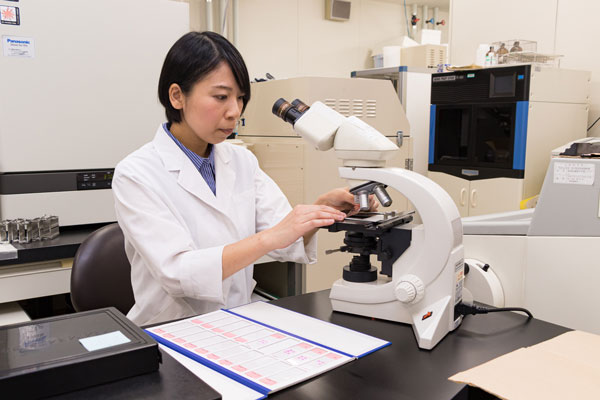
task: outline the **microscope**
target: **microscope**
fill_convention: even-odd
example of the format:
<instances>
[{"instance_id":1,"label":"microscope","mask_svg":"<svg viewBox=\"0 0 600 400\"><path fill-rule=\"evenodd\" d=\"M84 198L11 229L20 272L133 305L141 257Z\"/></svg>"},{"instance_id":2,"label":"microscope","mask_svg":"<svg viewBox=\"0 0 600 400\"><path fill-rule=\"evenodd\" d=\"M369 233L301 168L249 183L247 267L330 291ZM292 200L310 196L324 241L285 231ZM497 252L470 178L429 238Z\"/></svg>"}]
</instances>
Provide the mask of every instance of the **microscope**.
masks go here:
<instances>
[{"instance_id":1,"label":"microscope","mask_svg":"<svg viewBox=\"0 0 600 400\"><path fill-rule=\"evenodd\" d=\"M375 129L356 117L346 117L318 101L309 106L296 99L292 103L280 98L273 106L273 113L293 125L293 130L321 152L334 148L336 156L342 160L343 166L339 168L340 177L347 180L362 212L341 222L337 222L327 228L331 232L345 231L344 245L336 250L356 254L343 271L343 278L336 281L331 288L330 297L333 310L358 315L411 324L420 348L431 349L448 333L460 325L463 316L455 311L455 306L461 302L464 277L463 234L459 211L449 195L435 182L417 173L399 168L386 168L385 164L399 148ZM384 208L390 206L392 201L387 191L388 187L396 190L408 198L419 213L423 223L419 225L412 224L412 213L369 213L369 195L374 194ZM370 255L375 255L381 263L380 271L370 263Z\"/></svg>"}]
</instances>

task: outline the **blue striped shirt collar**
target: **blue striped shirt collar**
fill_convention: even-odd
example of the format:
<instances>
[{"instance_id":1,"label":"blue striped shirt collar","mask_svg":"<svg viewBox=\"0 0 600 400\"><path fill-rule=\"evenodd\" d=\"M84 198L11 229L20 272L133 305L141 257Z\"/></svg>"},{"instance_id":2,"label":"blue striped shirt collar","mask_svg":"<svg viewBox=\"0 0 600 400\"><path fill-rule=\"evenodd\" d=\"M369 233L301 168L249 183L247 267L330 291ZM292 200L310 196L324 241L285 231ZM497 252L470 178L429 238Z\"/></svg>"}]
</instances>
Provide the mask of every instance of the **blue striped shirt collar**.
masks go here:
<instances>
[{"instance_id":1,"label":"blue striped shirt collar","mask_svg":"<svg viewBox=\"0 0 600 400\"><path fill-rule=\"evenodd\" d=\"M170 131L168 123L163 123L163 129L168 135L191 161L200 173L214 194L216 194L215 162L214 159L214 146L208 143L209 157L202 157L190 150L181 143Z\"/></svg>"}]
</instances>

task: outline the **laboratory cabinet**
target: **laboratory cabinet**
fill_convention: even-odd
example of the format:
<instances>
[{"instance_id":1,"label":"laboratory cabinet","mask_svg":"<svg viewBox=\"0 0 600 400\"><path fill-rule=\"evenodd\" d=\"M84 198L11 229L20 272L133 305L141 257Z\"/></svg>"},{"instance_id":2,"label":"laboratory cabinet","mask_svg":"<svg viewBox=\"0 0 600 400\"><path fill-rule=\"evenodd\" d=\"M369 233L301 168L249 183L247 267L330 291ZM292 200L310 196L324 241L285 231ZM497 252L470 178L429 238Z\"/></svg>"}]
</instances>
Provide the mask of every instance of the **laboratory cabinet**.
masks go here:
<instances>
[{"instance_id":1,"label":"laboratory cabinet","mask_svg":"<svg viewBox=\"0 0 600 400\"><path fill-rule=\"evenodd\" d=\"M502 67L432 74L429 137L428 176L442 186L456 202L462 217L520 209L521 201L539 194L553 148L586 136L591 76L589 72L542 67L535 65L515 65Z\"/></svg>"},{"instance_id":2,"label":"laboratory cabinet","mask_svg":"<svg viewBox=\"0 0 600 400\"><path fill-rule=\"evenodd\" d=\"M452 175L438 172L429 172L428 177L444 188L455 202L460 213L461 217L481 215L491 213L515 210L520 208L521 199L523 198L523 190L524 182L522 179L506 178L495 178L471 181L456 177Z\"/></svg>"}]
</instances>

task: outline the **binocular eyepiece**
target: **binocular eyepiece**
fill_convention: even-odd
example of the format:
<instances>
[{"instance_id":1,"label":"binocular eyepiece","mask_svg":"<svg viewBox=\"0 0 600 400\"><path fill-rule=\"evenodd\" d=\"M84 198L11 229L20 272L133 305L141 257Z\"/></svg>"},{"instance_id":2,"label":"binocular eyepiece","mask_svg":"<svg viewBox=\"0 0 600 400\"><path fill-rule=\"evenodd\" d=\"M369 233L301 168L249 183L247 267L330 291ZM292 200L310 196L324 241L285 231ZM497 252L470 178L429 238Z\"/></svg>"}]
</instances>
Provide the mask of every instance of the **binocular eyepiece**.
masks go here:
<instances>
[{"instance_id":1,"label":"binocular eyepiece","mask_svg":"<svg viewBox=\"0 0 600 400\"><path fill-rule=\"evenodd\" d=\"M291 103L284 99L280 97L274 104L272 108L272 112L277 116L290 124L294 125L297 119L301 117L310 107L300 100L296 99Z\"/></svg>"},{"instance_id":2,"label":"binocular eyepiece","mask_svg":"<svg viewBox=\"0 0 600 400\"><path fill-rule=\"evenodd\" d=\"M300 100L298 99L294 99L291 104L299 111L303 114L303 113L307 111L310 107Z\"/></svg>"}]
</instances>

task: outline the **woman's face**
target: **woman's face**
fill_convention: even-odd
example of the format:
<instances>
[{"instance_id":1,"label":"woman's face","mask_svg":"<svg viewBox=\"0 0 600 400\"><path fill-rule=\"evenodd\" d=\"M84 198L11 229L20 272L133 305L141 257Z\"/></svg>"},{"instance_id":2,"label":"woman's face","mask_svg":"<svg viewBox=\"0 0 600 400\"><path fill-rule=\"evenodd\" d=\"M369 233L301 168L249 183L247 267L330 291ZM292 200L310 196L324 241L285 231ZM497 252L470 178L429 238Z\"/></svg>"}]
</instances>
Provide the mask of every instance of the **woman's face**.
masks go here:
<instances>
[{"instance_id":1,"label":"woman's face","mask_svg":"<svg viewBox=\"0 0 600 400\"><path fill-rule=\"evenodd\" d=\"M188 94L184 95L176 84L172 85L170 91L172 106L182 111L182 121L176 126L172 126L171 130L186 147L193 151L206 149L206 144L216 144L222 142L232 133L241 114L243 105L243 95L235 80L234 76L228 64L223 62L219 66L194 85Z\"/></svg>"}]
</instances>

